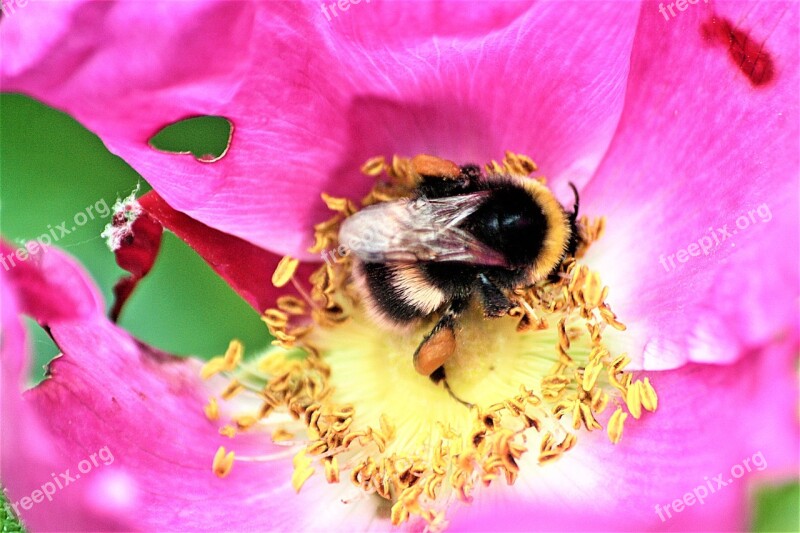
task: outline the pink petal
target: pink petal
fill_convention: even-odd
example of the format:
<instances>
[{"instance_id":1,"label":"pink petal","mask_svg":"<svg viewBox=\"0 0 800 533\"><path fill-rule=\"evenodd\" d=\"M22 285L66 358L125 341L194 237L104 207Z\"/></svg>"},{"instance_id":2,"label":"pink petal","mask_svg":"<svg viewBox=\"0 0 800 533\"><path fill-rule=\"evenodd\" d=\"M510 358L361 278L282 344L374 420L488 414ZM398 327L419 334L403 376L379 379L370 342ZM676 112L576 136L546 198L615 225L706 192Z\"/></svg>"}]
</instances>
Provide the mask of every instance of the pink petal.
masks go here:
<instances>
[{"instance_id":1,"label":"pink petal","mask_svg":"<svg viewBox=\"0 0 800 533\"><path fill-rule=\"evenodd\" d=\"M376 512L369 498L346 506L331 501L332 490L316 476L296 497L289 485L289 460L237 465L226 480L217 480L208 469L215 448L222 443L244 455L271 453L277 449L256 435L229 441L216 435L216 425L203 418L199 407L210 392L197 378L197 362L177 359L140 344L104 318L101 313L52 320L47 324L65 355L51 364L51 378L29 393L23 403L12 395L14 364L22 347L19 323L8 317L11 306L3 305L3 408L17 401L13 419L6 411L2 419L14 421L3 428L3 474L13 503L50 480L50 474L73 469L105 448L115 459L107 465L101 463L65 489L24 517L33 528L91 528L196 529L223 522L229 529L278 528L316 529L344 520L355 529L385 526L386 522L369 522ZM796 471L798 432L794 409L797 387L794 376L798 343L796 337L727 367L690 365L680 370L650 374L660 393L659 412L627 427L624 440L616 447L606 444L603 435L584 436L582 444L540 476L523 477L507 501L502 494L488 494L484 502L503 501L503 513L492 511L493 524L504 529L562 527L617 527L622 516L628 529L660 526L653 505L667 503L759 451L770 467L765 473L775 477ZM741 508L749 476L669 522L667 527L729 527L743 522L744 513ZM450 510L456 529L478 527L486 508L479 497L474 506ZM84 276L72 266L52 250L50 272L60 272L71 279ZM16 290L26 291L30 285L14 286L2 272L0 282L4 302L16 302ZM306 513L321 501L329 502L326 513ZM32 439L37 446L23 445L21 439ZM535 515L536 525L523 520Z\"/></svg>"},{"instance_id":2,"label":"pink petal","mask_svg":"<svg viewBox=\"0 0 800 533\"><path fill-rule=\"evenodd\" d=\"M602 431L579 437L578 445L553 464L522 473L516 484L498 494L477 495L473 505L462 505L452 511L452 531L664 531L745 531L750 515L747 501L755 484L768 481L793 480L797 477L800 431L796 414L797 383L796 376L798 340L794 337L760 352L753 352L730 366L690 364L676 370L648 374L659 392L659 410L636 421L628 417L621 443L611 445ZM666 514L663 508L698 487L706 487L707 496L701 506L696 499L679 513ZM721 474L726 486L719 488L714 479ZM655 509L659 504L663 521Z\"/></svg>"},{"instance_id":3,"label":"pink petal","mask_svg":"<svg viewBox=\"0 0 800 533\"><path fill-rule=\"evenodd\" d=\"M16 471L25 483L38 482L37 487L48 479L52 466L52 443L28 404L21 399L20 392L26 385L30 362L27 357L29 347L20 315L24 313L33 316L44 324L62 320L89 320L102 315L104 306L102 297L81 268L72 260L53 248L29 248L34 254L26 255L1 242L0 249L5 267L0 271L1 319L0 329L0 413L4 422L1 445L0 463L4 484L13 493L14 487L10 472ZM75 518L76 524L85 522L88 518L79 514ZM25 420L24 431L14 430L21 420ZM20 464L28 464L25 469L19 470Z\"/></svg>"},{"instance_id":4,"label":"pink petal","mask_svg":"<svg viewBox=\"0 0 800 533\"><path fill-rule=\"evenodd\" d=\"M610 303L629 327L627 348L640 368L663 369L676 367L687 361L725 362L735 360L745 348L754 348L797 330L796 304L800 290L798 219L800 152L798 73L798 8L795 3L752 3L696 4L667 23L654 5L643 9L633 55L625 110L609 152L581 198L586 213L607 216L607 235L595 245L587 259L610 288ZM755 43L753 57L764 63L767 53L775 68L769 82L756 84L746 74L752 61L732 61L730 41L718 42L719 34L709 38L709 26L725 33L725 20L731 21ZM718 245L713 237L724 225L738 234Z\"/></svg>"},{"instance_id":5,"label":"pink petal","mask_svg":"<svg viewBox=\"0 0 800 533\"><path fill-rule=\"evenodd\" d=\"M95 316L102 316L102 300L81 269L58 251L49 248L42 255L19 263L7 270L0 270L0 339L0 417L3 421L3 430L0 436L0 470L9 502L30 529L55 531L100 529L111 530L123 529L120 522L102 513L94 512L82 504L86 494L85 487L55 493L52 472L62 473L64 462L59 460L58 444L47 429L42 417L31 404L22 397L20 392L25 383L29 365L27 358L29 347L20 314L26 312L43 321L72 320L89 320ZM2 245L2 253L6 258L10 248Z\"/></svg>"},{"instance_id":6,"label":"pink petal","mask_svg":"<svg viewBox=\"0 0 800 533\"><path fill-rule=\"evenodd\" d=\"M85 273L63 254L51 248L40 263L26 262L7 272L0 270L0 295L2 299L2 349L0 365L2 421L2 475L9 497L30 530L190 530L215 528L269 530L290 527L313 530L345 520L359 529L366 529L377 514L372 498L345 505L333 496L337 493L316 474L297 496L291 486L291 454L281 460L237 464L224 481L211 474L212 457L221 444L243 456L257 456L287 451L272 444L268 433L239 436L233 441L218 434L222 422L207 421L201 408L220 383L202 383L199 377L199 361L177 358L140 343L103 317L102 306L90 307L97 293ZM27 310L48 329L64 354L51 363L47 380L20 397L20 378L27 362L24 330L19 320L20 304L40 294L47 294L49 302L68 301L88 313L56 313L47 305L34 305ZM56 479L64 483L63 489L53 485L52 501L45 500L23 506L22 501ZM326 497L326 514L300 512L316 505Z\"/></svg>"},{"instance_id":7,"label":"pink petal","mask_svg":"<svg viewBox=\"0 0 800 533\"><path fill-rule=\"evenodd\" d=\"M104 302L98 290L91 282L85 273L73 260L54 248L30 244L31 248L16 249L0 241L0 253L4 259L3 266L8 282L17 286L19 306L22 312L38 317L43 321L73 319L103 313Z\"/></svg>"},{"instance_id":8,"label":"pink petal","mask_svg":"<svg viewBox=\"0 0 800 533\"><path fill-rule=\"evenodd\" d=\"M610 3L594 6L589 17L584 6L567 3L507 4L490 17L483 2L476 11L460 2L418 5L413 15L397 16L402 7L383 2L354 6L348 16L328 23L318 3L168 2L143 10L131 3L84 3L63 17L64 28L52 29L48 47L32 46L22 32L37 33L11 18L4 20L2 77L5 89L26 92L72 114L143 175L171 206L210 226L277 252L303 255L311 240L310 227L326 215L319 192L360 197L371 184L357 173L361 162L374 155L434 153L466 162L499 158L506 148L532 154L549 176L582 183L590 176L608 144L620 115L638 4ZM167 123L198 114L222 115L235 125L230 152L215 164L200 163L192 157L160 153L148 147L147 140ZM25 14L28 21L52 22L47 4L31 4ZM387 30L399 21L408 21L400 32Z\"/></svg>"}]
</instances>

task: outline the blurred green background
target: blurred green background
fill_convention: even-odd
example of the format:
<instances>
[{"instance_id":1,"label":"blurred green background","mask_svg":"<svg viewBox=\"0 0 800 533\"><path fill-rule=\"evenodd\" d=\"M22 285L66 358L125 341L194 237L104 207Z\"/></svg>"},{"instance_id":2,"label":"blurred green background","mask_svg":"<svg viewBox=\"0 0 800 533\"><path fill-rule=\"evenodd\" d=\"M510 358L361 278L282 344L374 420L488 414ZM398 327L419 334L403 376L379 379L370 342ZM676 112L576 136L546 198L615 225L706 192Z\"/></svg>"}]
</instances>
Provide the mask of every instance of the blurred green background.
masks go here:
<instances>
[{"instance_id":1,"label":"blurred green background","mask_svg":"<svg viewBox=\"0 0 800 533\"><path fill-rule=\"evenodd\" d=\"M110 208L117 199L128 195L140 184L140 195L150 189L144 180L122 160L108 152L100 140L68 116L20 95L0 94L0 231L5 239L14 242L32 239L65 221L71 221L75 214L104 199ZM241 339L250 353L269 345L270 337L256 313L243 301L189 248L170 233L166 233L160 254L152 271L139 286L123 311L119 324L138 338L168 352L205 358L223 353L231 337ZM100 234L107 222L97 217L56 243L84 265L102 291L108 306L112 301L112 286L125 273L117 265ZM197 155L220 152L227 140L227 125L224 120L210 118L184 123L160 134L153 141L159 148L174 151L190 151ZM762 489L753 497L756 508L752 526L755 531L797 531L800 494L797 484ZM44 365L58 352L55 345L33 321L27 321L33 340L34 358L31 379L34 383L42 378ZM19 530L4 505L0 504L2 532ZM264 273L266 283L272 273Z\"/></svg>"},{"instance_id":2,"label":"blurred green background","mask_svg":"<svg viewBox=\"0 0 800 533\"><path fill-rule=\"evenodd\" d=\"M66 221L70 229L75 214L104 201L111 208L117 199L128 195L139 185L139 195L151 189L145 181L120 158L108 152L100 140L68 116L20 95L1 94L0 102L0 231L5 239L14 243L31 240ZM242 339L248 351L269 345L268 331L253 309L242 300L189 248L171 233L165 233L161 252L152 271L139 286L123 310L119 324L140 339L171 353L209 357L223 352L232 337ZM83 263L102 291L108 307L112 303L112 286L125 272L119 268L100 234L108 221L97 216L55 243ZM218 153L228 139L225 122L194 120L185 127L163 132L153 140L160 148L175 151L189 149L198 154ZM43 367L58 351L45 332L30 321L35 357L31 378L38 381L43 375ZM265 273L266 283L272 273Z\"/></svg>"}]
</instances>

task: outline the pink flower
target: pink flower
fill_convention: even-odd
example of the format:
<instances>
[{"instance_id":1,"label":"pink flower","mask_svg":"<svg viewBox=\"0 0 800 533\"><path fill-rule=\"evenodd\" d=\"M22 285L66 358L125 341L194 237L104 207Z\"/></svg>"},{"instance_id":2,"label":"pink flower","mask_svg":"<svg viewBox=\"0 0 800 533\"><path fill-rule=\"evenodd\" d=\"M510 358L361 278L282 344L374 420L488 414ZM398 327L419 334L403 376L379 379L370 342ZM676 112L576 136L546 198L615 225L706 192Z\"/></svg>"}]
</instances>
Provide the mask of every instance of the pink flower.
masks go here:
<instances>
[{"instance_id":1,"label":"pink flower","mask_svg":"<svg viewBox=\"0 0 800 533\"><path fill-rule=\"evenodd\" d=\"M670 19L654 3L495 5L362 3L329 18L315 3L132 3L31 4L25 12L3 21L2 89L26 92L73 115L144 176L158 193L141 200L147 214L191 244L259 312L273 305L279 293L267 283L282 254L310 261L312 226L328 217L319 193L359 200L374 183L357 173L363 161L376 155L431 153L463 163L488 161L508 151L533 155L561 203L569 203L568 181L579 186L582 212L607 218L606 231L581 260L611 289L607 300L628 330L603 337L614 358L624 352L659 392L657 411L625 426L625 438L614 447L603 435L575 430L579 442L556 462L536 466L536 450L526 454L515 485L494 482L467 507L451 494L447 518L454 529L621 529L742 528L746 482L736 482L664 520L657 510L758 453L775 478L797 467L796 377L798 270L798 94L797 5L769 3L694 4ZM104 318L98 295L77 266L59 254L44 254L40 264L27 263L0 275L3 293L3 419L20 410L3 437L3 479L14 502L51 479L50 472L78 464L106 445L115 461L23 516L34 528L71 528L257 529L387 528L385 509L378 498L366 498L345 479L368 451L344 465L340 485L327 485L321 474L309 478L301 443L287 449L271 442L268 432L240 431L232 441L218 435L219 423L202 416L202 405L225 386L215 379L201 383L194 361L178 361L136 341ZM403 366L366 356L391 337L357 316L346 325L317 332L341 401L377 419L376 405L407 416L389 421L400 432L437 414L448 396L425 380L385 374ZM147 142L163 126L187 116L223 115L235 126L229 151L213 164L153 150ZM16 393L26 363L18 313L28 313L48 328L65 355L51 365L51 378L19 399ZM236 465L222 481L211 474L211 459L220 445L240 459L271 458ZM610 387L600 391L637 416L636 401ZM240 414L246 402L220 405L223 421ZM440 526L414 499L394 513L417 512ZM430 412L394 409L429 398ZM494 395L490 386L463 379L475 394ZM547 368L525 383L542 389ZM465 412L440 419L445 425L463 423ZM588 355L573 355L581 362L578 377L589 371ZM521 349L500 352L519 365ZM221 360L215 364L242 378L241 372ZM332 453L322 460L333 478ZM287 335L275 314L272 330ZM597 423L613 428L606 412ZM450 477L443 491L460 486ZM258 427L238 418L240 429ZM281 427L301 441L291 424Z\"/></svg>"}]
</instances>

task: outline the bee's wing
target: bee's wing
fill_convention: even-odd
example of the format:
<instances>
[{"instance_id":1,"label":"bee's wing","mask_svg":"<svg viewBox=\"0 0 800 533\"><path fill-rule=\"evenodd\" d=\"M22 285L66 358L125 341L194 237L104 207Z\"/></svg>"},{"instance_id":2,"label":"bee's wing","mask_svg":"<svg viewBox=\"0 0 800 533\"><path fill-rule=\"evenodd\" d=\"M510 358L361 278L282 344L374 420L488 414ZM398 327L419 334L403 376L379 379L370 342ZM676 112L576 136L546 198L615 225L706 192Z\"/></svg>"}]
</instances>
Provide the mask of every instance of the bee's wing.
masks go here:
<instances>
[{"instance_id":1,"label":"bee's wing","mask_svg":"<svg viewBox=\"0 0 800 533\"><path fill-rule=\"evenodd\" d=\"M486 265L505 266L506 262L502 255L457 226L480 206L489 194L484 191L465 195L431 199L423 198L401 200L373 205L365 208L344 221L339 234L339 242L364 262L386 262L455 261Z\"/></svg>"}]
</instances>

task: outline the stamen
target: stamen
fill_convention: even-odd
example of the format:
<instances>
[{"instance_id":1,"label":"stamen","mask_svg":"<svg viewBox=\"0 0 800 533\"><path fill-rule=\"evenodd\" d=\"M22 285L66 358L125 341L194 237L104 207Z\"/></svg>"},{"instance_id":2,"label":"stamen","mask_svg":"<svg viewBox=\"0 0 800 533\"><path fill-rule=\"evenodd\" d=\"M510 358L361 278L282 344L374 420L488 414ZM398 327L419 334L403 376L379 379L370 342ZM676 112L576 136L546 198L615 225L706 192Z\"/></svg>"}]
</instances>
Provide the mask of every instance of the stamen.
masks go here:
<instances>
[{"instance_id":1,"label":"stamen","mask_svg":"<svg viewBox=\"0 0 800 533\"><path fill-rule=\"evenodd\" d=\"M276 287L280 288L287 284L293 277L296 270L299 265L299 260L286 255L281 260L277 266L272 278L272 284Z\"/></svg>"},{"instance_id":2,"label":"stamen","mask_svg":"<svg viewBox=\"0 0 800 533\"><path fill-rule=\"evenodd\" d=\"M223 478L229 474L233 465L235 455L233 451L226 453L226 447L220 446L214 457L212 468L213 471L218 477Z\"/></svg>"},{"instance_id":3,"label":"stamen","mask_svg":"<svg viewBox=\"0 0 800 533\"><path fill-rule=\"evenodd\" d=\"M205 380L221 372L234 370L240 362L243 354L243 347L239 340L235 339L229 342L229 346L224 355L215 357L208 361L201 369L201 378Z\"/></svg>"},{"instance_id":4,"label":"stamen","mask_svg":"<svg viewBox=\"0 0 800 533\"><path fill-rule=\"evenodd\" d=\"M209 402L204 409L207 418L212 421L215 421L219 419L219 409L217 401L215 397L210 397Z\"/></svg>"},{"instance_id":5,"label":"stamen","mask_svg":"<svg viewBox=\"0 0 800 533\"><path fill-rule=\"evenodd\" d=\"M538 170L538 166L530 157L508 151L506 151L502 164L493 160L485 166L487 172L492 175L509 175L522 177L526 177Z\"/></svg>"},{"instance_id":6,"label":"stamen","mask_svg":"<svg viewBox=\"0 0 800 533\"><path fill-rule=\"evenodd\" d=\"M293 286L303 298L310 307L315 308L316 306L312 299L303 287L297 281L293 276L291 279Z\"/></svg>"},{"instance_id":7,"label":"stamen","mask_svg":"<svg viewBox=\"0 0 800 533\"><path fill-rule=\"evenodd\" d=\"M356 212L357 209L350 199L333 197L323 192L321 196L326 205L330 210L342 213L343 215L348 216Z\"/></svg>"},{"instance_id":8,"label":"stamen","mask_svg":"<svg viewBox=\"0 0 800 533\"><path fill-rule=\"evenodd\" d=\"M325 468L325 473L326 479L328 483L339 483L339 473L338 460L336 456L334 456L325 458L324 462Z\"/></svg>"},{"instance_id":9,"label":"stamen","mask_svg":"<svg viewBox=\"0 0 800 533\"><path fill-rule=\"evenodd\" d=\"M641 389L637 381L627 388L627 392L625 398L625 402L631 415L636 419L640 419L642 411L641 394Z\"/></svg>"},{"instance_id":10,"label":"stamen","mask_svg":"<svg viewBox=\"0 0 800 533\"><path fill-rule=\"evenodd\" d=\"M385 158L382 156L378 156L370 159L362 165L361 170L362 173L368 176L377 177L384 171L385 167Z\"/></svg>"},{"instance_id":11,"label":"stamen","mask_svg":"<svg viewBox=\"0 0 800 533\"><path fill-rule=\"evenodd\" d=\"M220 395L224 400L229 400L244 390L244 388L241 383L234 379L230 383L227 388L222 391Z\"/></svg>"},{"instance_id":12,"label":"stamen","mask_svg":"<svg viewBox=\"0 0 800 533\"><path fill-rule=\"evenodd\" d=\"M306 450L302 450L294 456L293 461L294 471L291 482L294 489L298 494L303 485L314 472L314 470L311 466L312 460L306 456Z\"/></svg>"},{"instance_id":13,"label":"stamen","mask_svg":"<svg viewBox=\"0 0 800 533\"><path fill-rule=\"evenodd\" d=\"M292 296L285 295L277 298L277 305L279 309L291 315L304 315L307 311L305 303L301 300Z\"/></svg>"},{"instance_id":14,"label":"stamen","mask_svg":"<svg viewBox=\"0 0 800 533\"><path fill-rule=\"evenodd\" d=\"M278 443L285 443L290 441L295 438L293 433L290 432L283 428L277 428L272 434L272 438L273 442Z\"/></svg>"},{"instance_id":15,"label":"stamen","mask_svg":"<svg viewBox=\"0 0 800 533\"><path fill-rule=\"evenodd\" d=\"M609 438L612 443L617 444L621 439L623 430L623 426L628 414L623 411L622 408L617 408L609 420L607 430Z\"/></svg>"},{"instance_id":16,"label":"stamen","mask_svg":"<svg viewBox=\"0 0 800 533\"><path fill-rule=\"evenodd\" d=\"M649 411L654 412L656 409L658 404L658 400L656 392L650 382L649 378L646 377L643 381L638 382L641 389L640 393L642 405Z\"/></svg>"},{"instance_id":17,"label":"stamen","mask_svg":"<svg viewBox=\"0 0 800 533\"><path fill-rule=\"evenodd\" d=\"M271 280L277 288L292 283L301 297L284 295L262 317L274 339L274 348L248 364L241 364L243 348L234 340L224 356L211 359L201 371L204 378L223 372L232 379L220 396L240 407L219 433L232 438L240 432L271 431L272 441L288 448L284 452L236 459L244 462L278 460L293 455L292 487L298 492L321 464L326 483L348 481L364 495L373 494L391 503L391 521L398 525L414 515L425 519L432 531L447 525L441 510L453 499L470 502L481 489L501 479L512 485L534 462L544 467L577 445L579 432L604 429L598 420L611 401L616 407L605 429L610 442L619 443L628 414L636 419L657 408L658 398L649 378L635 381L626 368L631 358L613 351L603 338L608 329L626 330L606 301L610 291L598 274L579 261L604 231L605 220L582 217L578 223L579 244L574 257L567 258L552 278L518 288L508 295L515 304L508 316L486 320L477 308L464 313L446 365L446 378L440 387L414 372L412 356L429 326L401 334L379 330L367 319L351 278L352 258L346 255L325 262L309 277L310 291L295 277L299 262L289 256L281 260ZM360 206L408 197L426 173L452 178L457 170L448 161L428 156L379 158L367 160L361 170L377 182ZM351 200L321 195L334 216L315 226L313 253L337 248L340 223L358 210ZM531 158L506 151L503 161L487 164L487 173L545 181L544 177L526 178L538 169ZM221 478L231 470L234 455L219 448L213 469ZM221 416L213 397L205 408L208 418Z\"/></svg>"}]
</instances>

